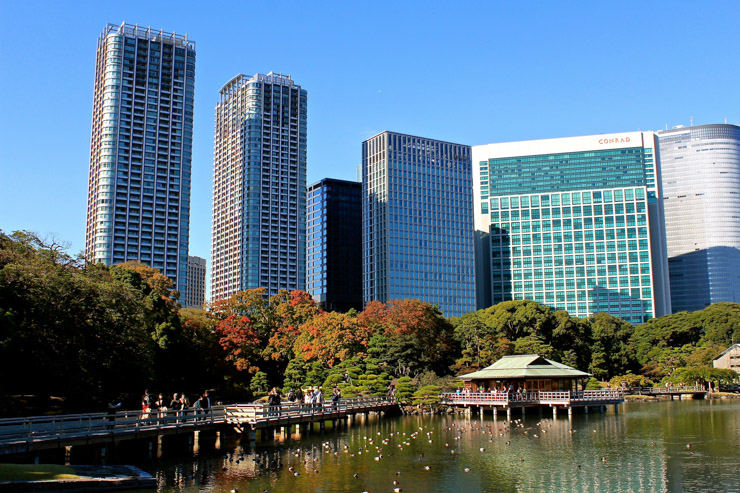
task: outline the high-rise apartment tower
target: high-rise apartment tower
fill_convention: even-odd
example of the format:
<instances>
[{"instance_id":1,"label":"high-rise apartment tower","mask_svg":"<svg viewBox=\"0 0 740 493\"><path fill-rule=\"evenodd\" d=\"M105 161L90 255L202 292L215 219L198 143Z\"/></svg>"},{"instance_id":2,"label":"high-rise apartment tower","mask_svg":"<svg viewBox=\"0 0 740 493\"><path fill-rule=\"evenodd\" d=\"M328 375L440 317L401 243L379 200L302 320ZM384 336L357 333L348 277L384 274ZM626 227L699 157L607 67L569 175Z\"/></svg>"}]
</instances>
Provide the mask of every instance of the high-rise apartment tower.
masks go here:
<instances>
[{"instance_id":1,"label":"high-rise apartment tower","mask_svg":"<svg viewBox=\"0 0 740 493\"><path fill-rule=\"evenodd\" d=\"M306 148L307 142L307 93L288 76L271 73L249 76L237 75L220 90L220 101L216 107L214 154L211 289L212 300L223 299L241 290L263 287L270 295L282 290L305 289Z\"/></svg>"},{"instance_id":2,"label":"high-rise apartment tower","mask_svg":"<svg viewBox=\"0 0 740 493\"><path fill-rule=\"evenodd\" d=\"M713 124L678 128L658 132L659 151L663 188L672 306L674 312L699 310L717 302L740 302L740 127L735 125Z\"/></svg>"},{"instance_id":3,"label":"high-rise apartment tower","mask_svg":"<svg viewBox=\"0 0 740 493\"><path fill-rule=\"evenodd\" d=\"M670 312L667 260L658 164L655 156L656 142L653 132L631 132L567 138L491 144L473 147L476 231L476 260L479 308L509 300L532 300L581 318L605 311L635 324Z\"/></svg>"},{"instance_id":4,"label":"high-rise apartment tower","mask_svg":"<svg viewBox=\"0 0 740 493\"><path fill-rule=\"evenodd\" d=\"M471 148L467 146L385 131L362 143L363 225L363 292L364 302L414 298L438 305L446 316L459 316L475 310L473 227L473 203L471 165Z\"/></svg>"},{"instance_id":5,"label":"high-rise apartment tower","mask_svg":"<svg viewBox=\"0 0 740 493\"><path fill-rule=\"evenodd\" d=\"M115 264L131 260L137 260L158 269L173 281L175 288L185 297L188 246L195 67L195 44L186 36L125 24L108 25L98 40L92 124L86 234L86 254L89 261Z\"/></svg>"}]
</instances>

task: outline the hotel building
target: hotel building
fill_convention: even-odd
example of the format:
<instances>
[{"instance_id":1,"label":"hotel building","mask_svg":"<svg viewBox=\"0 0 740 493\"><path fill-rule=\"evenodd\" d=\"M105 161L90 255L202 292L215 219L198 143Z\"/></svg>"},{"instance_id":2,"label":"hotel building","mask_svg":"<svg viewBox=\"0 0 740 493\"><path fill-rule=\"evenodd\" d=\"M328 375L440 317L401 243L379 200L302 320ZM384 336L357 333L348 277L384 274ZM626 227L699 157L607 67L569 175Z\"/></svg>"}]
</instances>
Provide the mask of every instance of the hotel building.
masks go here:
<instances>
[{"instance_id":1,"label":"hotel building","mask_svg":"<svg viewBox=\"0 0 740 493\"><path fill-rule=\"evenodd\" d=\"M362 283L362 183L326 178L308 187L307 196L307 290L324 310L345 312L353 308L360 312L363 308Z\"/></svg>"},{"instance_id":2,"label":"hotel building","mask_svg":"<svg viewBox=\"0 0 740 493\"><path fill-rule=\"evenodd\" d=\"M662 206L655 138L652 132L624 133L473 146L478 309L507 300L532 300L579 317L606 312L636 324L670 312L670 303Z\"/></svg>"},{"instance_id":3,"label":"hotel building","mask_svg":"<svg viewBox=\"0 0 740 493\"><path fill-rule=\"evenodd\" d=\"M735 125L714 124L678 128L657 132L661 167L672 306L674 312L699 310L717 302L740 302L740 127Z\"/></svg>"},{"instance_id":4,"label":"hotel building","mask_svg":"<svg viewBox=\"0 0 740 493\"><path fill-rule=\"evenodd\" d=\"M98 41L92 123L85 248L88 261L110 265L135 260L158 269L171 280L182 297L186 296L191 170L195 65L195 44L185 36L123 23L119 25L107 25Z\"/></svg>"},{"instance_id":5,"label":"hotel building","mask_svg":"<svg viewBox=\"0 0 740 493\"><path fill-rule=\"evenodd\" d=\"M470 147L462 145L385 131L362 143L362 215L363 303L413 298L439 305L445 316L459 316L475 310L474 255L473 244L473 203Z\"/></svg>"},{"instance_id":6,"label":"hotel building","mask_svg":"<svg viewBox=\"0 0 740 493\"><path fill-rule=\"evenodd\" d=\"M269 296L283 290L305 290L305 260L307 93L288 76L271 73L251 76L237 75L222 87L216 111L214 155L211 290L213 300L223 299L239 291L263 287Z\"/></svg>"}]
</instances>

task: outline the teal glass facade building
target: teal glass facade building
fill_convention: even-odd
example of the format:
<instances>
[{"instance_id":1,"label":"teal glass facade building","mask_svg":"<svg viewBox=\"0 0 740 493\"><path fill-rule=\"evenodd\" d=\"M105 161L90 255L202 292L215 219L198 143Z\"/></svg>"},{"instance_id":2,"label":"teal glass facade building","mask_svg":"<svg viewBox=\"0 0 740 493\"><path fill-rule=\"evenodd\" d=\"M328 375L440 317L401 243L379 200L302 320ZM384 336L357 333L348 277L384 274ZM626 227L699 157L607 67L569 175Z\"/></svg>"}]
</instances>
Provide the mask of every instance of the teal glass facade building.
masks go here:
<instances>
[{"instance_id":1,"label":"teal glass facade building","mask_svg":"<svg viewBox=\"0 0 740 493\"><path fill-rule=\"evenodd\" d=\"M477 254L479 308L509 300L532 300L581 318L603 311L637 324L670 311L664 228L653 133L635 133L479 146L473 148L476 171L476 224L478 231Z\"/></svg>"},{"instance_id":2,"label":"teal glass facade building","mask_svg":"<svg viewBox=\"0 0 740 493\"><path fill-rule=\"evenodd\" d=\"M384 131L362 143L362 205L363 303L413 298L438 305L445 316L459 316L475 310L473 203L471 148L468 146Z\"/></svg>"}]
</instances>

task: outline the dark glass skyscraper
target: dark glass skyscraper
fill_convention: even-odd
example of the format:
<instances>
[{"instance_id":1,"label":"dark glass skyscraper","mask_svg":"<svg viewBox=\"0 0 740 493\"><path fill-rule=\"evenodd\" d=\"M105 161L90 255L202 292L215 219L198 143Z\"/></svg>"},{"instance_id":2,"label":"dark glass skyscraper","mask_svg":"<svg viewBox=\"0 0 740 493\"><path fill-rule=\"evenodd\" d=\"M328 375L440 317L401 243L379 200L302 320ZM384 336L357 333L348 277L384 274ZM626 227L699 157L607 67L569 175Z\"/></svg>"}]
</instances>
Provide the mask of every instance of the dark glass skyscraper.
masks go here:
<instances>
[{"instance_id":1,"label":"dark glass skyscraper","mask_svg":"<svg viewBox=\"0 0 740 493\"><path fill-rule=\"evenodd\" d=\"M471 164L471 148L467 146L385 131L362 143L363 226L363 302L414 298L438 305L446 316L459 316L475 310L474 254L473 239L473 202Z\"/></svg>"},{"instance_id":2,"label":"dark glass skyscraper","mask_svg":"<svg viewBox=\"0 0 740 493\"><path fill-rule=\"evenodd\" d=\"M282 290L305 290L305 230L307 111L307 93L287 75L270 73L250 76L237 75L220 90L220 101L216 108L214 151L211 293L214 300L223 299L241 290L263 287L270 296Z\"/></svg>"},{"instance_id":3,"label":"dark glass skyscraper","mask_svg":"<svg viewBox=\"0 0 740 493\"><path fill-rule=\"evenodd\" d=\"M135 259L158 269L174 282L175 287L185 298L188 252L195 61L195 44L185 36L124 24L118 26L109 24L98 40L90 158L86 235L86 253L90 261L116 264Z\"/></svg>"},{"instance_id":4,"label":"dark glass skyscraper","mask_svg":"<svg viewBox=\"0 0 740 493\"><path fill-rule=\"evenodd\" d=\"M307 290L325 310L345 312L352 308L361 311L363 307L362 292L362 183L326 178L308 187L307 196Z\"/></svg>"}]
</instances>

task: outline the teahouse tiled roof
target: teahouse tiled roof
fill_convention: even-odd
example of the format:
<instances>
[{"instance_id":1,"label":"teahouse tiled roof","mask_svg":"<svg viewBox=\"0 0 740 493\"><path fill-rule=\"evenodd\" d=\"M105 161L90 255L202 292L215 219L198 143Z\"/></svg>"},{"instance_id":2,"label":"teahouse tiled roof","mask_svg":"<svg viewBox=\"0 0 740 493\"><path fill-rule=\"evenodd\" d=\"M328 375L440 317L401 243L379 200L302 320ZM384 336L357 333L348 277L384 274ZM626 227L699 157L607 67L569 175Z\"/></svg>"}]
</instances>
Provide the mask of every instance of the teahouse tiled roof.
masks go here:
<instances>
[{"instance_id":1,"label":"teahouse tiled roof","mask_svg":"<svg viewBox=\"0 0 740 493\"><path fill-rule=\"evenodd\" d=\"M542 357L538 355L512 355L503 357L490 366L478 371L460 376L462 380L508 379L543 378L577 378L590 377L591 374L580 371L568 366Z\"/></svg>"}]
</instances>

